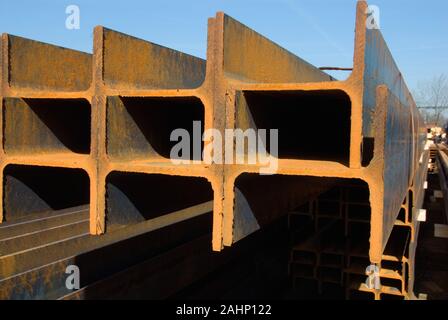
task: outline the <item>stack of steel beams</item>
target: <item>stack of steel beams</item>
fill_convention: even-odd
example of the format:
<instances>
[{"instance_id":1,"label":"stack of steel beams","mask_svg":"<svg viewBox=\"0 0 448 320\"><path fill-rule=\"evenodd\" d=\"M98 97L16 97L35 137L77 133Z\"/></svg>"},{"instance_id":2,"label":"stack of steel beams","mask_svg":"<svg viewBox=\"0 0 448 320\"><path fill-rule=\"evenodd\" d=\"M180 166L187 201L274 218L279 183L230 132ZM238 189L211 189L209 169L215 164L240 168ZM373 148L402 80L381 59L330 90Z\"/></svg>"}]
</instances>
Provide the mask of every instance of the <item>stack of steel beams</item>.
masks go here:
<instances>
[{"instance_id":1,"label":"stack of steel beams","mask_svg":"<svg viewBox=\"0 0 448 320\"><path fill-rule=\"evenodd\" d=\"M126 227L130 230L161 223L165 226L206 214L212 215L212 249L218 252L288 214L294 241L290 261L290 274L295 278L316 281L320 290L328 283L344 287L348 297L365 294L377 299L395 297L412 298L414 258L418 232L418 212L422 205L429 153L424 148L426 132L415 104L379 30L367 25L367 2L358 1L353 72L345 81L338 81L223 13L209 20L207 60L201 59L101 27L95 27L93 55L78 52L4 34L1 43L2 146L0 151L1 193L0 219L6 222L0 230L0 240L17 237L17 225L30 219L44 219L49 216L68 217L66 209L77 207L77 219L60 220L58 227L66 233L46 235L51 241L87 236L87 209L90 235L113 234ZM275 157L276 169L265 174L266 162L261 161L260 149L245 147L241 153L233 134L228 150L223 143L201 138L215 131L227 138L227 129L241 130L244 136L248 129L278 129L278 149L275 153L272 141L261 142ZM12 276L16 267L25 272L13 254L17 244L9 243L0 258L0 276ZM173 159L173 132L179 128L192 139L188 157ZM380 277L380 285L372 287L364 283L371 272ZM207 155L211 145L223 147L221 157Z\"/></svg>"}]
</instances>

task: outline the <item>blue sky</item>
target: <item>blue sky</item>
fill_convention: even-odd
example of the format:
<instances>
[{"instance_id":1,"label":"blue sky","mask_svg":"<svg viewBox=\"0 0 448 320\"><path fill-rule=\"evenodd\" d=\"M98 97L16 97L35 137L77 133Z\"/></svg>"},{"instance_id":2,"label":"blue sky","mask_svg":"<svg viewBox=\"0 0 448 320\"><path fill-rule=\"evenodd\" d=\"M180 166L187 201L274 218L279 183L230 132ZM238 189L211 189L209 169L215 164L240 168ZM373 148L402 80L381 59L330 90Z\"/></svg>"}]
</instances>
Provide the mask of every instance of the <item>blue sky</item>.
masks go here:
<instances>
[{"instance_id":1,"label":"blue sky","mask_svg":"<svg viewBox=\"0 0 448 320\"><path fill-rule=\"evenodd\" d=\"M92 52L92 33L94 25L102 25L147 40L201 57L206 57L207 18L214 16L217 11L223 11L301 57L317 66L335 66L346 67L352 65L355 9L356 0L152 0L93 0L0 0L0 32L5 32L88 52ZM448 0L373 0L368 3L380 7L380 19L382 32L410 88L415 88L419 82L427 80L442 72L448 75ZM81 12L81 28L77 30L69 30L65 28L66 13L65 8L70 4L78 5ZM346 74L341 72L333 74L341 80Z\"/></svg>"}]
</instances>

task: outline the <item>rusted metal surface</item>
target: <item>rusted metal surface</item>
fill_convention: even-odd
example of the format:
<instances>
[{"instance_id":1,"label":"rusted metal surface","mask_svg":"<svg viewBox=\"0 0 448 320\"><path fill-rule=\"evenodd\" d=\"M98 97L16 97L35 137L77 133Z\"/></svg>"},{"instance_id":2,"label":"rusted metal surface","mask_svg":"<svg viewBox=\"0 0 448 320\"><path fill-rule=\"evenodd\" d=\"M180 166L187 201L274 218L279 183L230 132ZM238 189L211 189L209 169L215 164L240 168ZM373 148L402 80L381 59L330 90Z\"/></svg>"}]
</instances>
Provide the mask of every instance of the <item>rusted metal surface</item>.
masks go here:
<instances>
[{"instance_id":1,"label":"rusted metal surface","mask_svg":"<svg viewBox=\"0 0 448 320\"><path fill-rule=\"evenodd\" d=\"M311 81L327 81L332 79L330 76L320 71L310 64L279 46L271 41L223 13L217 13L215 20L215 27L222 42L222 52L218 52L223 62L222 68L225 75L242 81L250 82L273 83L298 82Z\"/></svg>"},{"instance_id":2,"label":"rusted metal surface","mask_svg":"<svg viewBox=\"0 0 448 320\"><path fill-rule=\"evenodd\" d=\"M206 179L210 184L209 200L220 199L221 167L214 165L205 165L199 160L193 165L173 165L169 158L169 150L172 143L169 138L172 130L176 128L183 128L192 133L192 121L201 121L203 130L219 126L220 116L215 114L212 104L212 77L209 59L206 64L203 60L104 28L96 27L94 33L94 74L93 107L92 122L97 124L92 130L92 152L95 156L97 169L94 180L91 203L92 213L90 230L92 234L100 234L106 231L106 223L107 214L106 193L111 185L104 183L112 173L120 172L125 176L126 172L153 175L160 174L170 176L178 176L180 181L185 177L192 177L193 184L197 176ZM220 212L220 202L216 200L214 212ZM205 200L201 198L194 200L193 192L192 201L198 204ZM170 201L167 193L164 198L167 203Z\"/></svg>"},{"instance_id":3,"label":"rusted metal surface","mask_svg":"<svg viewBox=\"0 0 448 320\"><path fill-rule=\"evenodd\" d=\"M32 99L4 98L4 146L6 154L16 154L20 155L31 154L69 153L86 154L90 154L90 115L91 113L89 101L82 99Z\"/></svg>"},{"instance_id":4,"label":"rusted metal surface","mask_svg":"<svg viewBox=\"0 0 448 320\"><path fill-rule=\"evenodd\" d=\"M92 283L148 258L180 245L198 237L211 232L211 211L213 204L208 202L143 222L132 228L116 228L114 232L109 232L101 237L88 235L88 226L76 235L59 241L52 241L48 237L42 245L28 243L29 247L25 250L0 255L0 294L1 299L12 298L41 298L54 299L71 292L65 287L66 269L68 265L76 265L85 272L82 282L82 286ZM85 209L77 214L85 216ZM15 224L11 224L5 228L14 228ZM23 228L24 224L16 226ZM61 228L64 222L60 222Z\"/></svg>"},{"instance_id":5,"label":"rusted metal surface","mask_svg":"<svg viewBox=\"0 0 448 320\"><path fill-rule=\"evenodd\" d=\"M362 199L368 213L359 229L366 241L352 248L347 238L348 251L322 254L337 254L349 264L338 269L340 274L348 274L348 296L353 286L379 299L383 295L409 296L412 292L413 258L417 240L418 224L414 212L422 207L428 154L424 149L423 121L379 30L366 28L367 2L359 1L357 5L354 62L351 75L344 81L337 81L324 72L223 13L219 13L208 21L207 60L204 60L99 26L94 29L94 49L91 55L9 35L2 35L1 47L2 145L0 152L1 192L0 221L17 221L33 213L89 204L89 233L122 240L159 218L174 226L190 215L188 209L207 203L207 210L212 212L212 249L220 251L322 194L334 189L340 181L358 180L354 193L368 190L368 199ZM199 136L208 129L218 130L224 138L224 129L279 129L278 169L272 176L259 176L264 164L224 164L191 158L191 164L173 164L170 158L170 133L179 127ZM69 250L73 256L90 248L92 237L81 232L71 239L29 252L0 256L0 275L13 278L19 272L60 259L60 250ZM360 287L364 273L350 263L351 258L360 258L364 267L371 263L379 266L386 261L398 262L409 271L391 277L400 281L399 287L387 286L379 291ZM329 131L310 141L308 135L319 121ZM406 243L405 254L386 254L390 247ZM73 193L62 194L61 181L72 181ZM351 238L348 224L354 219L345 214L344 237ZM4 243L5 253L23 247L18 243ZM316 277L327 278L326 266L316 266ZM54 239L53 235L45 234L28 237L24 243L36 238ZM353 204L346 199L338 199L347 209ZM200 127L195 129L192 121L201 121ZM180 212L175 219L168 214L173 211ZM384 267L385 279L391 274ZM233 156L238 151L233 141Z\"/></svg>"},{"instance_id":6,"label":"rusted metal surface","mask_svg":"<svg viewBox=\"0 0 448 320\"><path fill-rule=\"evenodd\" d=\"M177 128L186 128L193 138L193 121L202 122L204 117L204 106L198 97L155 97L137 98L110 96L107 100L107 152L110 159L126 161L130 159L134 161L139 160L167 161L170 157L171 148L177 143L170 141L170 133ZM203 125L199 125L198 130L199 136L204 132ZM191 156L195 150L190 148ZM199 157L196 161L202 161Z\"/></svg>"},{"instance_id":7,"label":"rusted metal surface","mask_svg":"<svg viewBox=\"0 0 448 320\"><path fill-rule=\"evenodd\" d=\"M315 82L314 74L321 71L304 73L299 81L287 77L281 84L245 81L248 77L228 77L225 68L221 73L228 93L236 97L226 100L227 120L226 127L235 128L240 126L239 117L246 120L257 116L246 107L247 99L242 105L240 101L241 92L275 92L279 95L286 91L299 93L303 91L313 93L337 90L344 92L350 97L350 142L348 166L336 161L330 161L319 157L298 159L280 158L277 174L320 176L348 178L360 178L368 183L370 190L370 202L372 209L370 248L370 259L378 264L400 207L404 200L418 167L418 162L423 150L418 111L383 40L379 30L370 30L365 27L367 3L358 1L353 72L346 81ZM234 209L234 187L237 177L246 172L255 172L259 170L260 165L245 166L225 166L225 187L223 233L223 245L232 245L233 220L238 218ZM224 35L222 44L224 55L229 44L226 35L226 19L223 20L220 33ZM251 60L268 64L264 55L254 55ZM245 123L243 128L250 127L254 123ZM405 161L396 162L394 157L398 157ZM398 83L390 82L397 77ZM262 47L256 52L264 52ZM231 74L239 74L234 69ZM246 72L242 67L242 75ZM278 58L276 62L284 60ZM398 146L403 142L403 147Z\"/></svg>"},{"instance_id":8,"label":"rusted metal surface","mask_svg":"<svg viewBox=\"0 0 448 320\"><path fill-rule=\"evenodd\" d=\"M83 205L89 202L89 180L85 172L79 169L74 169L51 167L38 166L8 165L4 171L4 192L3 205L6 221L15 221L18 219L23 219L33 213L44 212L64 209Z\"/></svg>"},{"instance_id":9,"label":"rusted metal surface","mask_svg":"<svg viewBox=\"0 0 448 320\"><path fill-rule=\"evenodd\" d=\"M3 34L2 38L4 54L4 59L9 62L4 71L8 76L5 80L11 89L11 91L28 89L33 90L72 91L82 91L86 90L90 87L92 72L91 74L92 63L90 54L67 49L11 35Z\"/></svg>"},{"instance_id":10,"label":"rusted metal surface","mask_svg":"<svg viewBox=\"0 0 448 320\"><path fill-rule=\"evenodd\" d=\"M31 182L34 174L28 176L28 183L16 184L21 179L8 178L5 173L10 165L58 167L84 170L91 179L95 171L94 157L91 156L91 110L90 106L91 96L90 89L92 85L92 55L10 35L3 33L1 43L2 79L1 90L3 129L0 161L2 189L0 220L17 218L23 214L29 214L37 211L57 200L57 192L49 198L39 198L39 193L46 193L45 189L34 190ZM28 194L28 198L19 199L18 208L8 206L14 198L18 194ZM89 181L82 189L75 190L75 194L89 192ZM24 171L35 169L23 167ZM88 204L88 196L86 202L77 204ZM37 172L40 167L34 167ZM66 202L67 207L72 206Z\"/></svg>"},{"instance_id":11,"label":"rusted metal surface","mask_svg":"<svg viewBox=\"0 0 448 320\"><path fill-rule=\"evenodd\" d=\"M221 14L217 15L212 24L214 34L218 34L216 48L217 61L223 61L221 69L217 73L221 89L221 99L214 103L216 107L226 106L226 128L239 128L244 130L250 128L279 128L274 123L275 115L271 114L257 124L257 119L269 109L262 108L262 104L269 104L267 93L273 96L272 106L282 100L281 106L285 111L277 109L276 113L287 112L284 95L294 95L291 104L303 110L283 117L282 124L287 128L286 117L294 117L299 124L301 116L310 122L319 122L323 117L314 116L306 109L308 104L316 107L319 103L304 99L304 92L313 97L318 97L323 94L329 97L337 90L349 96L349 104L332 103L334 108L350 108L350 112L344 117L342 112L331 120L342 123L349 118L349 139L349 147L347 151L347 162L336 153L334 157L314 155L303 148L292 157L283 156L280 149L277 175L310 176L333 178L358 178L367 183L369 188L371 213L369 243L364 254L369 257L370 263L380 264L383 259L383 254L403 203L410 192L414 194L406 211L411 213L422 206L422 189L426 167L427 152L423 150L424 140L423 121L379 30L366 28L367 4L360 0L357 7L357 15L353 72L346 81L327 81L321 71L296 58L293 71L282 76L270 70L270 66L275 65L277 70L291 67L292 56L277 46L276 54L264 55L265 52L272 52L274 45L252 31ZM252 190L242 192L238 187L238 178L250 173L257 175L262 164L255 165L225 165L224 170L224 193L222 231L222 245L228 246L258 228L247 228L247 225L259 225L267 215L260 217L254 211L267 195L251 198L250 193L257 193L257 185L264 189L263 177L258 178L259 183L254 181ZM278 204L275 211L266 209L271 214L276 211L279 215L293 209L299 204L292 199L300 200L289 192L296 189L284 184L276 187L281 192L269 194L271 202ZM413 230L411 240L416 241L415 233L419 223L408 213L405 227ZM303 179L303 188L311 189L315 186ZM246 53L250 58L250 62L241 63ZM250 42L257 50L248 49L245 42ZM259 75L260 70L269 75L265 78ZM323 180L315 184L323 188ZM400 289L400 296L409 294ZM375 297L379 298L381 294L375 292ZM232 36L233 32L242 37ZM258 100L249 97L258 96Z\"/></svg>"},{"instance_id":12,"label":"rusted metal surface","mask_svg":"<svg viewBox=\"0 0 448 320\"><path fill-rule=\"evenodd\" d=\"M204 60L148 42L117 32L103 28L104 80L105 84L113 88L144 89L193 89L199 87L205 79L206 64Z\"/></svg>"}]
</instances>

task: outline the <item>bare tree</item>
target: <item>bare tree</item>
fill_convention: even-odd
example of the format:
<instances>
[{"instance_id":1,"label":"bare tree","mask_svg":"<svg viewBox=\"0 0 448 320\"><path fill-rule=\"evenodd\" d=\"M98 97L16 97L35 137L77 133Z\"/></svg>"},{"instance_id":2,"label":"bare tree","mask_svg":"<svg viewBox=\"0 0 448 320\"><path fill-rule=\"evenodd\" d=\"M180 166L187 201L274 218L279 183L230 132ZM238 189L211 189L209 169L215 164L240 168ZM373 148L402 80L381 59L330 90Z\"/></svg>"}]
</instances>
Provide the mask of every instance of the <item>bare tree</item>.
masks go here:
<instances>
[{"instance_id":1,"label":"bare tree","mask_svg":"<svg viewBox=\"0 0 448 320\"><path fill-rule=\"evenodd\" d=\"M431 80L419 83L417 90L414 91L413 95L419 108L424 116L427 123L433 123L437 126L444 126L446 121L445 116L448 106L448 78L446 74L441 74L432 78Z\"/></svg>"}]
</instances>

